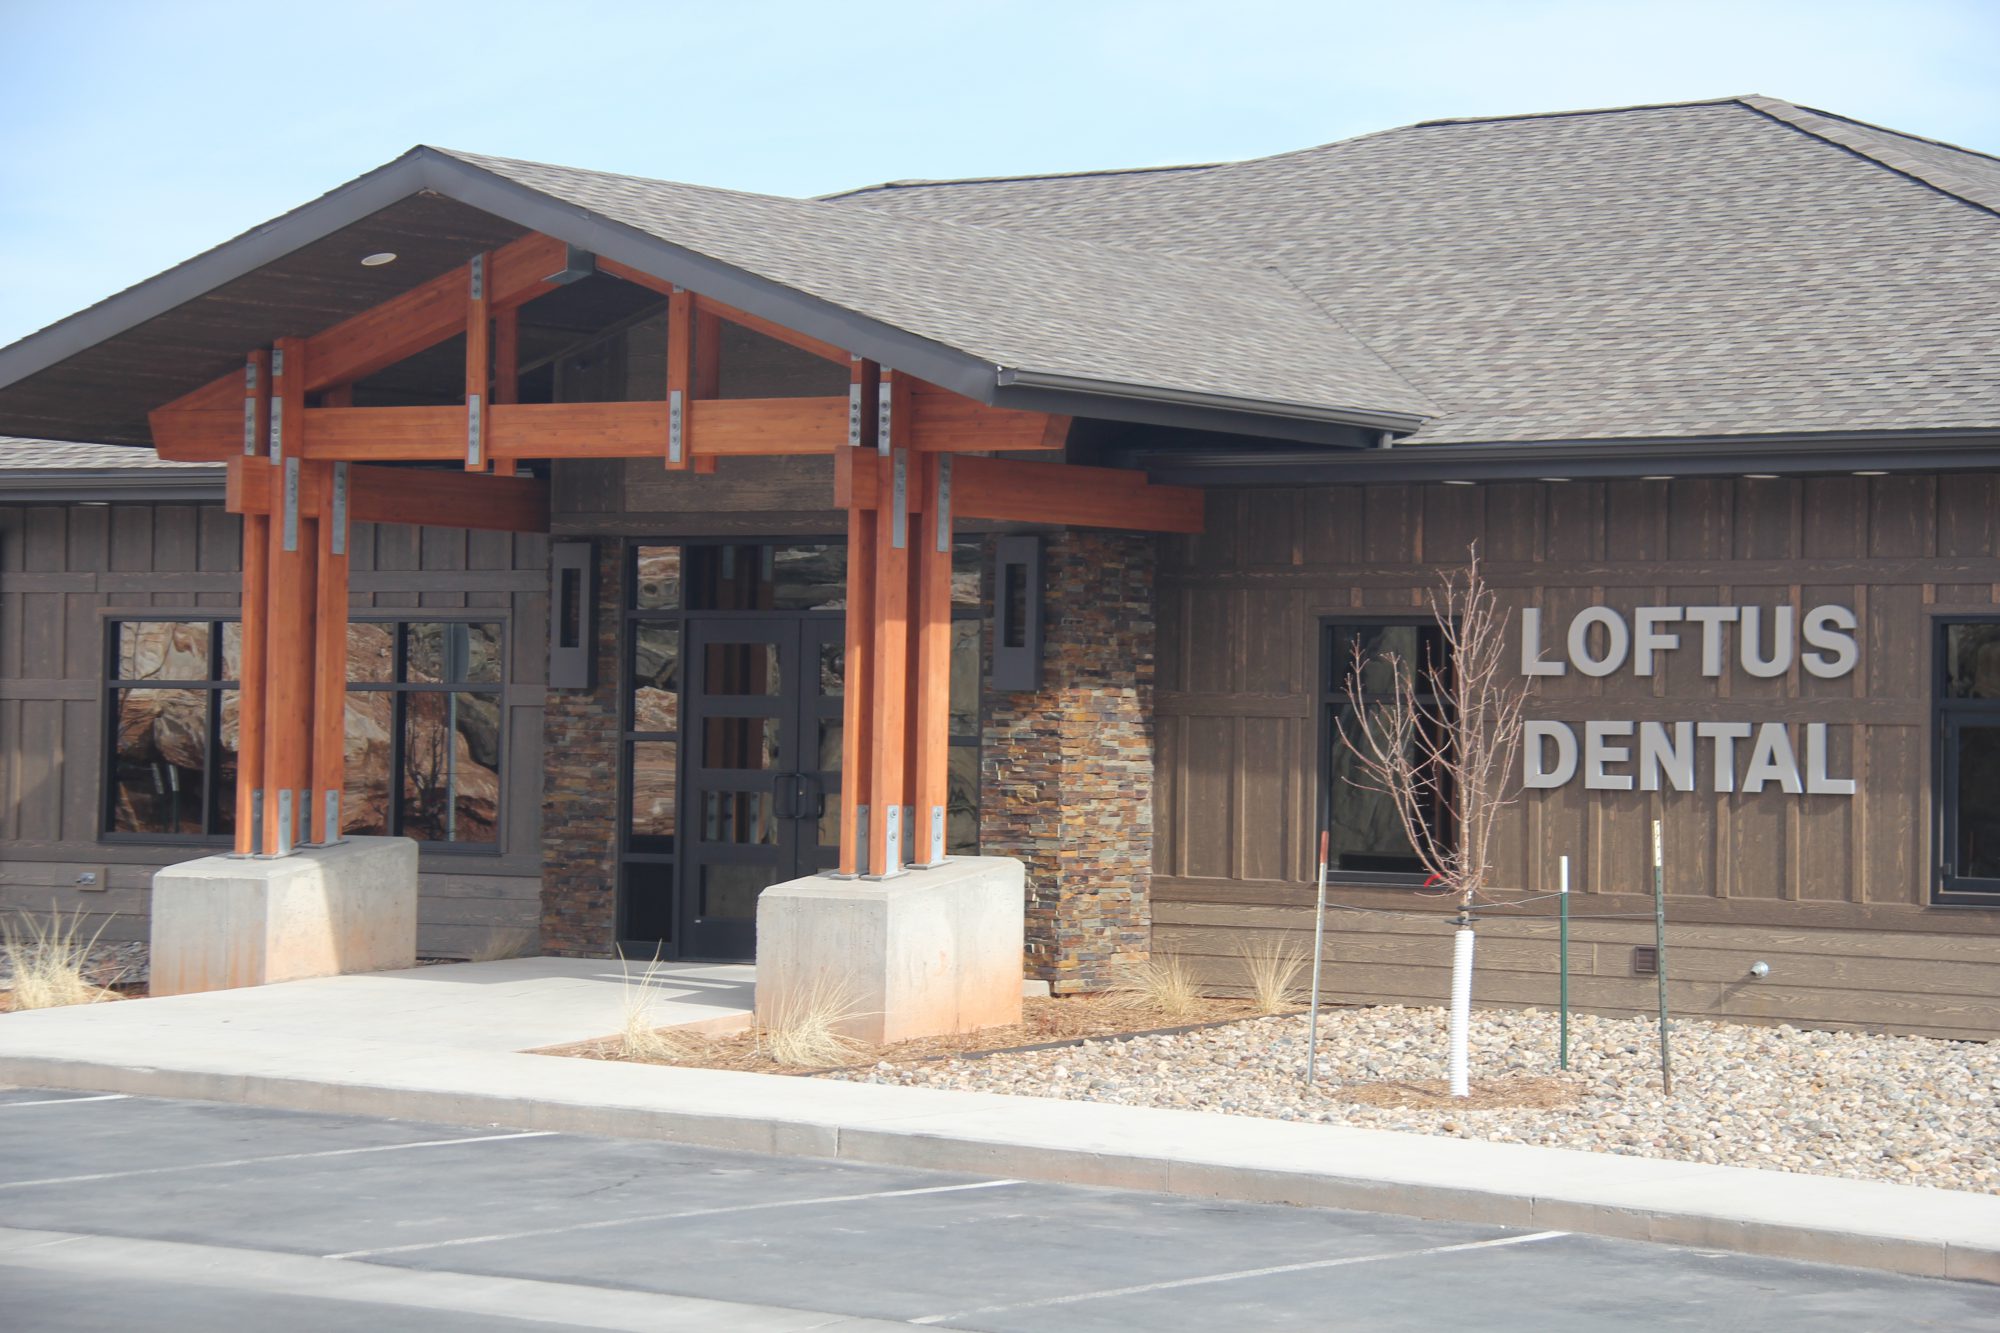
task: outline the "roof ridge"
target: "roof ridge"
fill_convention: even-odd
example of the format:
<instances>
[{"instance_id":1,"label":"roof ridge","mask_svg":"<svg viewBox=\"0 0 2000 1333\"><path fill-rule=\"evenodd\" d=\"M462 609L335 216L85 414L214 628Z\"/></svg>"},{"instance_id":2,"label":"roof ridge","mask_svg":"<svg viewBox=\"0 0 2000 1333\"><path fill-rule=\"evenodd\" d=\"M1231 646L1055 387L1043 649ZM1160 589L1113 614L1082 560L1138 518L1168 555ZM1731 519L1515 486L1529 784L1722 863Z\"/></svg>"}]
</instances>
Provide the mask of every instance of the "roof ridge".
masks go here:
<instances>
[{"instance_id":1,"label":"roof ridge","mask_svg":"<svg viewBox=\"0 0 2000 1333\"><path fill-rule=\"evenodd\" d=\"M1939 140L1935 140L1754 93L1734 99L1746 108L1835 149L1910 180L1923 187L1999 218L2000 204L1970 196L1963 189L1937 178L1937 169L1917 158L1885 153L1878 148L1828 133L1805 117L1816 117L1901 139L1933 145L2000 165L2000 158Z\"/></svg>"},{"instance_id":2,"label":"roof ridge","mask_svg":"<svg viewBox=\"0 0 2000 1333\"><path fill-rule=\"evenodd\" d=\"M819 201L833 201L860 195L891 190L1054 180L1065 180L1147 174L1164 174L1207 171L1240 164L1233 161L1211 162L1111 168L1099 168L1060 172L1045 172L932 179L918 178L892 180L811 197Z\"/></svg>"},{"instance_id":3,"label":"roof ridge","mask_svg":"<svg viewBox=\"0 0 2000 1333\"><path fill-rule=\"evenodd\" d=\"M1429 119L1416 122L1406 128L1431 128L1455 125L1619 114L1638 111L1672 109L1720 105L1743 101L1745 95L1721 97L1550 111Z\"/></svg>"}]
</instances>

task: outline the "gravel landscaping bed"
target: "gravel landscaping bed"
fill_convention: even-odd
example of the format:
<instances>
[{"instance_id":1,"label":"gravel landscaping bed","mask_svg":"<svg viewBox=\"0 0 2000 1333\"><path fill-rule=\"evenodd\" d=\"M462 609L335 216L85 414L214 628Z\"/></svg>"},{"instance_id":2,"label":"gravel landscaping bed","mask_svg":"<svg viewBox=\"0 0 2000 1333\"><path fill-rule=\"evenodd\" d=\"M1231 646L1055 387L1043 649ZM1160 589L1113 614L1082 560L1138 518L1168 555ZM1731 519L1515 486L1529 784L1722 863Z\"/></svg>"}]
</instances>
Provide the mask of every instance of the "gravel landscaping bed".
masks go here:
<instances>
[{"instance_id":1,"label":"gravel landscaping bed","mask_svg":"<svg viewBox=\"0 0 2000 1333\"><path fill-rule=\"evenodd\" d=\"M1556 1015L1547 1012L1494 1010L1475 1013L1471 1036L1474 1098L1458 1102L1443 1095L1445 1016L1443 1009L1384 1007L1331 1010L1320 1015L1319 1088L1303 1087L1307 1027L1304 1016L1253 1020L1184 1034L1092 1041L1069 1048L908 1065L885 1062L822 1077L1218 1112L1794 1171L2000 1194L2000 1045L1686 1021L1671 1026L1675 1096L1661 1094L1655 1021L1572 1015L1571 1070L1558 1071Z\"/></svg>"}]
</instances>

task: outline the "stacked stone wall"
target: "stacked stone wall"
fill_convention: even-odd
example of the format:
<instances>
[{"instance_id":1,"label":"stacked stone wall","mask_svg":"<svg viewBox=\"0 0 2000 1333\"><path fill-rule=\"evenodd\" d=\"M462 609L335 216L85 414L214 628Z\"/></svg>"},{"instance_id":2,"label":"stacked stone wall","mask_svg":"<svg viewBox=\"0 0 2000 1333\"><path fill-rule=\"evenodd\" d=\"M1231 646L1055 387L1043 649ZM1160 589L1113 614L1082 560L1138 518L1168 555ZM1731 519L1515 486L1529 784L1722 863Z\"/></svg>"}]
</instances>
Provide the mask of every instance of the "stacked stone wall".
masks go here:
<instances>
[{"instance_id":1,"label":"stacked stone wall","mask_svg":"<svg viewBox=\"0 0 2000 1333\"><path fill-rule=\"evenodd\" d=\"M614 953L617 939L616 856L620 718L618 650L622 620L624 563L619 542L595 543L595 682L591 690L550 690L544 714L544 774L541 847L543 860L541 940L544 953L598 958Z\"/></svg>"},{"instance_id":2,"label":"stacked stone wall","mask_svg":"<svg viewBox=\"0 0 2000 1333\"><path fill-rule=\"evenodd\" d=\"M1147 956L1153 840L1154 539L1146 536L1093 532L1051 534L1045 544L1043 680L1037 693L987 693L982 755L981 851L1022 859L1028 872L1026 975L1048 981L1057 994L1102 989L1114 981L1123 962Z\"/></svg>"}]
</instances>

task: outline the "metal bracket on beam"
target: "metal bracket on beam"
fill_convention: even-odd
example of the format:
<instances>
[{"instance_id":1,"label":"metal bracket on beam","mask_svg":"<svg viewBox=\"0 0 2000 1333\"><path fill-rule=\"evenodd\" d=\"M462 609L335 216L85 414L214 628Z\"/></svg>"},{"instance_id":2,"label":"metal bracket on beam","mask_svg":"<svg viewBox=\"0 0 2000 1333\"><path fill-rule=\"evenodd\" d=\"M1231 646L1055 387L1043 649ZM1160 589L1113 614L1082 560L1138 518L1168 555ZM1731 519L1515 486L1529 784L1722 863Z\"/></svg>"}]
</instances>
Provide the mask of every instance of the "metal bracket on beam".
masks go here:
<instances>
[{"instance_id":1,"label":"metal bracket on beam","mask_svg":"<svg viewBox=\"0 0 2000 1333\"><path fill-rule=\"evenodd\" d=\"M859 805L856 812L855 827L856 850L855 855L856 875L865 877L868 869L869 829L869 806Z\"/></svg>"},{"instance_id":2,"label":"metal bracket on beam","mask_svg":"<svg viewBox=\"0 0 2000 1333\"><path fill-rule=\"evenodd\" d=\"M670 463L679 464L683 457L684 425L684 412L683 391L676 389L669 394L669 422L668 459Z\"/></svg>"},{"instance_id":3,"label":"metal bracket on beam","mask_svg":"<svg viewBox=\"0 0 2000 1333\"><path fill-rule=\"evenodd\" d=\"M283 438L283 399L275 394L270 398L270 409L268 433L268 452L269 460L274 466L284 461ZM282 354L274 353L274 363Z\"/></svg>"},{"instance_id":4,"label":"metal bracket on beam","mask_svg":"<svg viewBox=\"0 0 2000 1333\"><path fill-rule=\"evenodd\" d=\"M259 856L263 854L263 825L265 801L265 792L263 788L257 788L252 792L251 805L251 856Z\"/></svg>"},{"instance_id":5,"label":"metal bracket on beam","mask_svg":"<svg viewBox=\"0 0 2000 1333\"><path fill-rule=\"evenodd\" d=\"M953 542L951 524L952 454L937 454L937 484L933 510L936 535L935 549L938 553L950 554Z\"/></svg>"},{"instance_id":6,"label":"metal bracket on beam","mask_svg":"<svg viewBox=\"0 0 2000 1333\"><path fill-rule=\"evenodd\" d=\"M289 789L280 789L277 794L278 806L278 844L270 850L270 856L290 856L294 846L293 805L293 792Z\"/></svg>"},{"instance_id":7,"label":"metal bracket on beam","mask_svg":"<svg viewBox=\"0 0 2000 1333\"><path fill-rule=\"evenodd\" d=\"M474 301L484 300L485 256L482 254L473 256L469 264L469 298Z\"/></svg>"},{"instance_id":8,"label":"metal bracket on beam","mask_svg":"<svg viewBox=\"0 0 2000 1333\"><path fill-rule=\"evenodd\" d=\"M287 552L296 552L299 548L300 516L300 459L293 458L284 460L283 475L282 549Z\"/></svg>"},{"instance_id":9,"label":"metal bracket on beam","mask_svg":"<svg viewBox=\"0 0 2000 1333\"><path fill-rule=\"evenodd\" d=\"M258 366L254 360L247 360L245 366L245 392L243 436L243 452L245 456L254 456L257 451L256 427L257 419L257 399L259 384Z\"/></svg>"},{"instance_id":10,"label":"metal bracket on beam","mask_svg":"<svg viewBox=\"0 0 2000 1333\"><path fill-rule=\"evenodd\" d=\"M483 412L482 396L476 393L467 395L467 449L466 462L469 467L481 466L483 445L482 434Z\"/></svg>"},{"instance_id":11,"label":"metal bracket on beam","mask_svg":"<svg viewBox=\"0 0 2000 1333\"><path fill-rule=\"evenodd\" d=\"M911 868L920 869L930 869L945 864L949 859L945 848L946 826L946 812L944 806L934 805L930 807L930 815L926 832L927 848L924 858L913 862Z\"/></svg>"},{"instance_id":12,"label":"metal bracket on beam","mask_svg":"<svg viewBox=\"0 0 2000 1333\"><path fill-rule=\"evenodd\" d=\"M877 450L880 455L889 456L892 445L892 404L891 375L885 370L880 378L877 399Z\"/></svg>"},{"instance_id":13,"label":"metal bracket on beam","mask_svg":"<svg viewBox=\"0 0 2000 1333\"><path fill-rule=\"evenodd\" d=\"M862 878L877 881L899 877L902 873L903 837L902 806L894 803L884 807L885 837L885 863L879 873L862 872Z\"/></svg>"},{"instance_id":14,"label":"metal bracket on beam","mask_svg":"<svg viewBox=\"0 0 2000 1333\"><path fill-rule=\"evenodd\" d=\"M848 444L852 447L859 448L862 442L863 390L860 382L851 382L848 389L849 413Z\"/></svg>"},{"instance_id":15,"label":"metal bracket on beam","mask_svg":"<svg viewBox=\"0 0 2000 1333\"><path fill-rule=\"evenodd\" d=\"M331 511L331 530L329 534L329 550L333 556L347 555L348 529L348 463L344 461L335 461L332 466L330 507Z\"/></svg>"},{"instance_id":16,"label":"metal bracket on beam","mask_svg":"<svg viewBox=\"0 0 2000 1333\"><path fill-rule=\"evenodd\" d=\"M323 810L319 841L323 845L331 845L341 841L340 791L329 789L323 793Z\"/></svg>"},{"instance_id":17,"label":"metal bracket on beam","mask_svg":"<svg viewBox=\"0 0 2000 1333\"><path fill-rule=\"evenodd\" d=\"M891 544L894 549L906 549L908 544L908 507L907 474L908 454L906 450L896 450L892 458L892 487Z\"/></svg>"}]
</instances>

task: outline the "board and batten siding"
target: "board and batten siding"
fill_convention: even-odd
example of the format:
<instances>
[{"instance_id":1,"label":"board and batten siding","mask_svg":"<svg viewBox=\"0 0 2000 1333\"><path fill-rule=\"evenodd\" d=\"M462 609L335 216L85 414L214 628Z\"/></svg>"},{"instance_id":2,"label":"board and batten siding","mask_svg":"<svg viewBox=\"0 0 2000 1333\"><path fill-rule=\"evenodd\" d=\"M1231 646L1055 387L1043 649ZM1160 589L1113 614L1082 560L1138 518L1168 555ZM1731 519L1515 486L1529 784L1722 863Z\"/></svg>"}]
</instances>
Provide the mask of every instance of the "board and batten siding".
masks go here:
<instances>
[{"instance_id":1,"label":"board and batten siding","mask_svg":"<svg viewBox=\"0 0 2000 1333\"><path fill-rule=\"evenodd\" d=\"M104 923L106 940L145 939L151 874L164 865L208 853L202 847L101 839L106 622L136 616L162 618L236 608L239 600L240 523L218 505L120 504L0 507L0 912L84 911L87 932ZM352 608L406 613L490 608L506 622L510 659L503 783L506 799L499 854L424 851L419 906L419 951L430 956L472 956L496 947L531 947L538 917L540 786L546 669L547 542L542 536L356 523L350 540ZM97 873L98 889L78 887L85 871Z\"/></svg>"},{"instance_id":2,"label":"board and batten siding","mask_svg":"<svg viewBox=\"0 0 2000 1333\"><path fill-rule=\"evenodd\" d=\"M1424 613L1426 596L1476 541L1489 583L1511 613L1509 660L1518 660L1519 609L1543 607L1543 644L1560 644L1570 617L1582 607L1697 604L1848 605L1860 616L1860 665L1844 678L1750 678L1733 660L1720 680L1701 677L1698 651L1669 653L1659 674L1541 678L1528 716L1576 723L1593 719L1830 722L1830 773L1857 778L1854 797L1727 793L1703 791L1587 793L1580 782L1524 795L1506 818L1495 883L1531 895L1555 891L1559 855L1571 856L1575 914L1623 917L1573 927L1571 1000L1582 1007L1635 1013L1654 1006L1654 978L1634 975L1633 946L1651 944L1650 820L1664 820L1670 992L1675 1014L2000 1037L2000 910L1927 906L1932 870L1932 624L1938 617L2000 610L2000 477L1975 475L1322 487L1211 491L1205 535L1163 540L1159 580L1158 779L1153 948L1190 957L1214 985L1242 983L1241 951L1285 938L1310 950L1317 795L1319 628L1323 617ZM1336 886L1333 902L1430 916L1330 912L1325 982L1341 1001L1439 1004L1447 995L1450 946L1445 905L1404 890ZM1555 922L1483 913L1475 999L1485 1003L1551 1005L1556 999ZM1768 979L1750 979L1757 959L1771 964Z\"/></svg>"}]
</instances>

